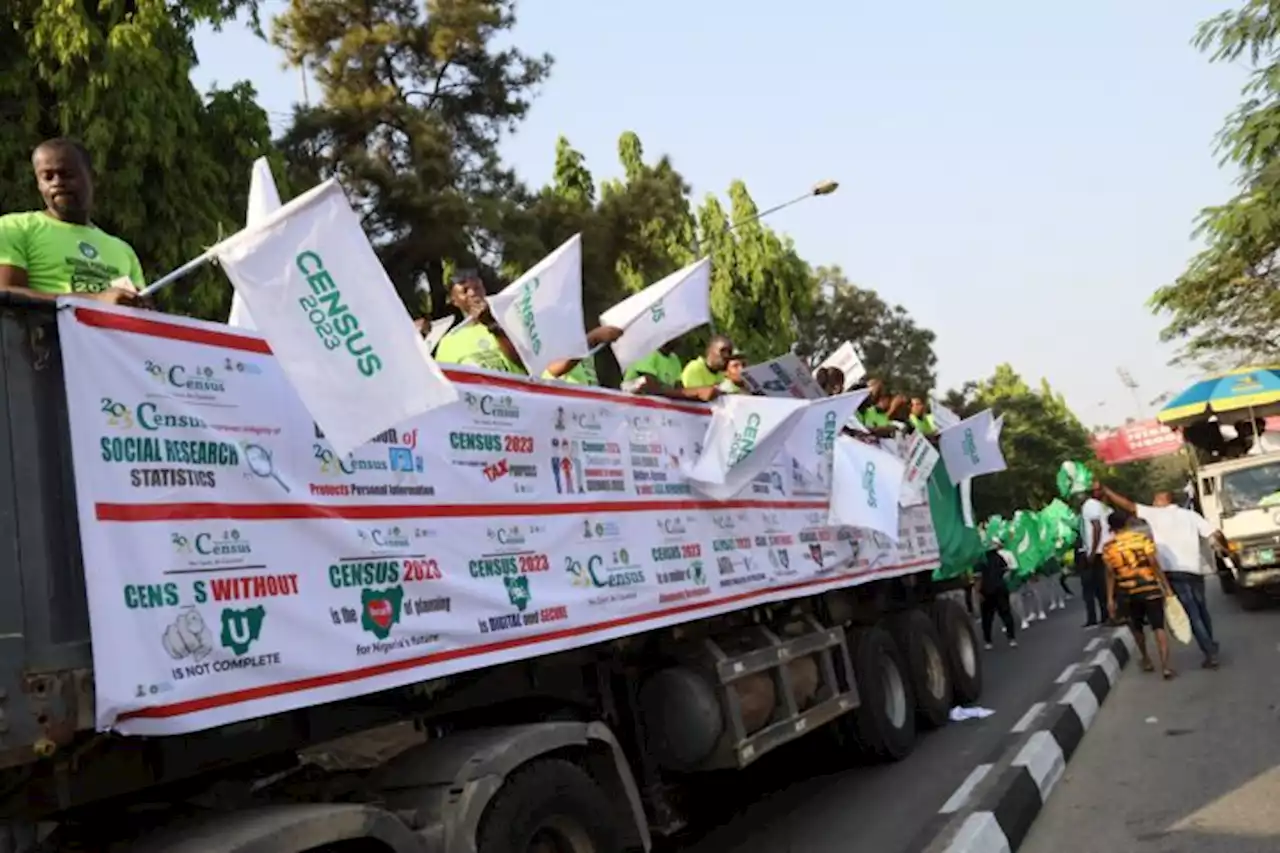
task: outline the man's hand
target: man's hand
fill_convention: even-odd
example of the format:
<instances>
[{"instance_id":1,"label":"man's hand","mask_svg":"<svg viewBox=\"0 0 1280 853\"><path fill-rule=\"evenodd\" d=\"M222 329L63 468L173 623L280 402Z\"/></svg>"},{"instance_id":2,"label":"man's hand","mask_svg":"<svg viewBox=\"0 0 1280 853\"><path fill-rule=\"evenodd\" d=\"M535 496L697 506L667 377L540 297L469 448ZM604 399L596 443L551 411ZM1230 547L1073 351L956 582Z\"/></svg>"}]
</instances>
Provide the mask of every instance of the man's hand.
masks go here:
<instances>
[{"instance_id":1,"label":"man's hand","mask_svg":"<svg viewBox=\"0 0 1280 853\"><path fill-rule=\"evenodd\" d=\"M606 325L597 327L587 334L587 342L593 347L599 346L602 344L611 344L620 338L625 330L620 328Z\"/></svg>"},{"instance_id":2,"label":"man's hand","mask_svg":"<svg viewBox=\"0 0 1280 853\"><path fill-rule=\"evenodd\" d=\"M89 299L111 305L121 305L131 307L140 307L140 301L139 294L135 291L131 291L116 287L110 287L105 290L95 293L84 295Z\"/></svg>"},{"instance_id":3,"label":"man's hand","mask_svg":"<svg viewBox=\"0 0 1280 853\"><path fill-rule=\"evenodd\" d=\"M695 389L691 389L693 396L697 399L703 402L711 402L721 395L719 388L714 386L707 386Z\"/></svg>"}]
</instances>

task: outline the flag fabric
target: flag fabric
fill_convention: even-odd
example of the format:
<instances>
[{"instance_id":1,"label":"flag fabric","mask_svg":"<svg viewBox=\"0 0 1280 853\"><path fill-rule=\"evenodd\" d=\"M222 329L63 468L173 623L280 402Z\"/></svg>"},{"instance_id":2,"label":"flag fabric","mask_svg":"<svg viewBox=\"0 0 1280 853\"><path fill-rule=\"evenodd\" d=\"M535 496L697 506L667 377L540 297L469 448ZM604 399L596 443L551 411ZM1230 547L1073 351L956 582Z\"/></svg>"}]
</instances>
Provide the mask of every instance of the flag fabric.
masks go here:
<instances>
[{"instance_id":1,"label":"flag fabric","mask_svg":"<svg viewBox=\"0 0 1280 853\"><path fill-rule=\"evenodd\" d=\"M866 388L844 394L822 398L809 402L784 444L784 451L795 460L813 458L816 450L819 470L814 471L795 463L807 477L829 488L832 482L831 475L832 456L835 440L840 436L842 427L853 415L869 393Z\"/></svg>"},{"instance_id":2,"label":"flag fabric","mask_svg":"<svg viewBox=\"0 0 1280 853\"><path fill-rule=\"evenodd\" d=\"M833 487L830 505L829 523L834 526L849 526L869 529L883 534L896 542L899 538L899 507L905 464L896 455L854 438L842 437L836 441L833 464Z\"/></svg>"},{"instance_id":3,"label":"flag fabric","mask_svg":"<svg viewBox=\"0 0 1280 853\"><path fill-rule=\"evenodd\" d=\"M858 353L852 342L846 340L829 356L820 364L819 369L826 367L832 367L840 369L844 376L844 388L846 389L863 379L866 375L866 370Z\"/></svg>"},{"instance_id":4,"label":"flag fabric","mask_svg":"<svg viewBox=\"0 0 1280 853\"><path fill-rule=\"evenodd\" d=\"M447 316L431 321L429 328L424 339L428 352L433 354L436 348L445 335L451 330L457 320L456 316L448 315Z\"/></svg>"},{"instance_id":5,"label":"flag fabric","mask_svg":"<svg viewBox=\"0 0 1280 853\"><path fill-rule=\"evenodd\" d=\"M337 454L344 455L377 434L415 415L458 400L458 392L431 360L424 357L423 343L337 181L329 180L211 249L252 313L284 372Z\"/></svg>"},{"instance_id":6,"label":"flag fabric","mask_svg":"<svg viewBox=\"0 0 1280 853\"><path fill-rule=\"evenodd\" d=\"M252 166L246 217L246 227L253 226L280 207L281 203L277 187L267 157L259 157ZM239 291L234 291L230 313L227 322L232 326L252 330L257 329Z\"/></svg>"},{"instance_id":7,"label":"flag fabric","mask_svg":"<svg viewBox=\"0 0 1280 853\"><path fill-rule=\"evenodd\" d=\"M915 431L911 435L901 453L905 466L903 487L900 501L903 506L918 505L927 501L926 489L929 478L940 457L939 453L922 433Z\"/></svg>"},{"instance_id":8,"label":"flag fabric","mask_svg":"<svg viewBox=\"0 0 1280 853\"><path fill-rule=\"evenodd\" d=\"M961 420L957 414L936 400L931 400L930 407L930 412L933 416L935 428L940 431L947 429L958 424Z\"/></svg>"},{"instance_id":9,"label":"flag fabric","mask_svg":"<svg viewBox=\"0 0 1280 853\"><path fill-rule=\"evenodd\" d=\"M939 448L942 459L953 482L1005 470L1006 466L999 443L1001 420L993 418L991 410L986 410L941 431L939 435Z\"/></svg>"},{"instance_id":10,"label":"flag fabric","mask_svg":"<svg viewBox=\"0 0 1280 853\"><path fill-rule=\"evenodd\" d=\"M702 444L702 453L691 463L682 463L682 470L697 490L716 500L728 500L743 490L772 463L779 450L783 448L792 431L809 404L801 400L735 395L726 395L717 399L713 406L713 414Z\"/></svg>"},{"instance_id":11,"label":"flag fabric","mask_svg":"<svg viewBox=\"0 0 1280 853\"><path fill-rule=\"evenodd\" d=\"M711 321L710 302L710 258L704 258L679 270L625 299L601 314L601 323L623 329L625 333L611 345L615 356L623 371L664 344L695 328Z\"/></svg>"},{"instance_id":12,"label":"flag fabric","mask_svg":"<svg viewBox=\"0 0 1280 853\"><path fill-rule=\"evenodd\" d=\"M743 370L743 377L749 391L755 395L790 397L801 399L819 399L827 395L798 356L793 353L788 353L760 364L750 366Z\"/></svg>"},{"instance_id":13,"label":"flag fabric","mask_svg":"<svg viewBox=\"0 0 1280 853\"><path fill-rule=\"evenodd\" d=\"M585 357L591 350L585 334L582 301L582 264L581 235L575 235L498 294L489 297L489 305L494 317L512 342L530 376L539 377L552 363L564 359Z\"/></svg>"}]
</instances>

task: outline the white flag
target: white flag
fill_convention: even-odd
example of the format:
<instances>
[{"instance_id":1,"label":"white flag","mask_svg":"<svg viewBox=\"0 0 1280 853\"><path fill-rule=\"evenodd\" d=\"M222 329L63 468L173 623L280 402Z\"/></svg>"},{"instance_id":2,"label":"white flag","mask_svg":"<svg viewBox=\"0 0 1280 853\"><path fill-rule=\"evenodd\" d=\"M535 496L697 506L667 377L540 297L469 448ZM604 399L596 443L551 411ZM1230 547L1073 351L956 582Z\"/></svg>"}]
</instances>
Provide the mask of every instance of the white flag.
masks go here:
<instances>
[{"instance_id":1,"label":"white flag","mask_svg":"<svg viewBox=\"0 0 1280 853\"><path fill-rule=\"evenodd\" d=\"M246 218L246 227L253 226L282 206L279 195L267 157L261 157L253 162L248 198ZM233 291L231 310L227 322L231 326L252 330L257 329L239 291Z\"/></svg>"},{"instance_id":2,"label":"white flag","mask_svg":"<svg viewBox=\"0 0 1280 853\"><path fill-rule=\"evenodd\" d=\"M622 370L693 328L710 322L710 259L703 258L636 293L601 314L602 324L624 329L624 334L612 344L613 352Z\"/></svg>"},{"instance_id":3,"label":"white flag","mask_svg":"<svg viewBox=\"0 0 1280 853\"><path fill-rule=\"evenodd\" d=\"M339 455L344 455L375 435L411 417L456 400L459 394L432 361L424 358L421 339L337 181L331 180L296 198L266 218L211 249L258 321L262 333L294 388Z\"/></svg>"},{"instance_id":4,"label":"white flag","mask_svg":"<svg viewBox=\"0 0 1280 853\"><path fill-rule=\"evenodd\" d=\"M728 500L746 488L755 477L767 469L788 439L792 430L809 404L800 400L734 395L724 395L715 401L711 423L703 440L703 453L691 464L682 462L682 470L691 481L694 488L716 500Z\"/></svg>"},{"instance_id":5,"label":"white flag","mask_svg":"<svg viewBox=\"0 0 1280 853\"><path fill-rule=\"evenodd\" d=\"M445 335L450 331L457 319L453 314L431 321L427 332L424 337L428 352L433 355L435 350Z\"/></svg>"},{"instance_id":6,"label":"white flag","mask_svg":"<svg viewBox=\"0 0 1280 853\"><path fill-rule=\"evenodd\" d=\"M853 438L845 437L836 441L833 466L833 489L831 498L829 523L834 526L849 526L869 529L883 534L895 542L899 540L899 504L904 472L903 462L896 456L879 448Z\"/></svg>"},{"instance_id":7,"label":"white flag","mask_svg":"<svg viewBox=\"0 0 1280 853\"><path fill-rule=\"evenodd\" d=\"M960 419L958 415L935 399L931 401L930 412L934 420L934 426L939 431L945 430L959 423Z\"/></svg>"},{"instance_id":8,"label":"white flag","mask_svg":"<svg viewBox=\"0 0 1280 853\"><path fill-rule=\"evenodd\" d=\"M584 329L582 297L581 235L575 235L498 294L489 297L489 305L494 317L512 342L530 376L540 377L551 363L564 359L585 357L590 349Z\"/></svg>"},{"instance_id":9,"label":"white flag","mask_svg":"<svg viewBox=\"0 0 1280 853\"><path fill-rule=\"evenodd\" d=\"M999 443L1000 431L1000 421L992 417L992 412L988 409L941 431L939 435L939 447L942 459L952 482L960 482L966 478L1004 471L1006 466Z\"/></svg>"},{"instance_id":10,"label":"white flag","mask_svg":"<svg viewBox=\"0 0 1280 853\"><path fill-rule=\"evenodd\" d=\"M835 440L840 436L842 427L853 415L869 393L866 388L844 394L810 401L784 445L784 452L792 457L794 466L810 478L829 490L832 483L831 475L832 457ZM819 470L810 470L795 460L816 459Z\"/></svg>"},{"instance_id":11,"label":"white flag","mask_svg":"<svg viewBox=\"0 0 1280 853\"><path fill-rule=\"evenodd\" d=\"M905 468L902 494L899 500L904 507L927 502L926 484L941 455L921 432L917 431L912 433L902 452Z\"/></svg>"},{"instance_id":12,"label":"white flag","mask_svg":"<svg viewBox=\"0 0 1280 853\"><path fill-rule=\"evenodd\" d=\"M788 353L777 358L746 368L743 372L743 377L749 390L753 393L765 396L777 396L805 399L818 399L827 395L798 356L793 353Z\"/></svg>"},{"instance_id":13,"label":"white flag","mask_svg":"<svg viewBox=\"0 0 1280 853\"><path fill-rule=\"evenodd\" d=\"M847 389L864 378L866 374L866 370L856 349L851 341L845 341L826 359L820 364L819 369L823 367L833 367L841 370L844 376L844 388Z\"/></svg>"}]
</instances>

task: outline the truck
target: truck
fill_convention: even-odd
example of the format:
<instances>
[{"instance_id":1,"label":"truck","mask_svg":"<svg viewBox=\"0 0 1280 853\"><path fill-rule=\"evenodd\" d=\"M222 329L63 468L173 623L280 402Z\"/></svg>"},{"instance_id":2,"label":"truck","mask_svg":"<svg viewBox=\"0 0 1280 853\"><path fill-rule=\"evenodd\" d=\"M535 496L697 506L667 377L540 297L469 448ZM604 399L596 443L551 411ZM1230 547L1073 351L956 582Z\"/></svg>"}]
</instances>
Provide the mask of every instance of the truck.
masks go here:
<instances>
[{"instance_id":1,"label":"truck","mask_svg":"<svg viewBox=\"0 0 1280 853\"><path fill-rule=\"evenodd\" d=\"M1280 589L1280 453L1268 453L1210 462L1196 467L1196 492L1201 511L1208 522L1223 533L1231 550L1230 561L1217 557L1218 574L1224 593L1235 596L1243 609L1254 610L1263 607Z\"/></svg>"},{"instance_id":2,"label":"truck","mask_svg":"<svg viewBox=\"0 0 1280 853\"><path fill-rule=\"evenodd\" d=\"M919 731L944 725L953 704L977 701L982 691L982 663L972 618L954 598L955 583L934 581L936 562L889 577L878 576L655 627L640 626L622 635L334 701L304 702L287 710L177 734L126 737L99 724L86 571L64 375L86 367L66 360L54 306L0 293L0 353L6 417L0 420L0 540L7 552L0 566L0 853L103 850L220 853L602 853L646 849L686 825L708 773L742 768L802 737L829 737L832 749L892 762L910 754Z\"/></svg>"}]
</instances>

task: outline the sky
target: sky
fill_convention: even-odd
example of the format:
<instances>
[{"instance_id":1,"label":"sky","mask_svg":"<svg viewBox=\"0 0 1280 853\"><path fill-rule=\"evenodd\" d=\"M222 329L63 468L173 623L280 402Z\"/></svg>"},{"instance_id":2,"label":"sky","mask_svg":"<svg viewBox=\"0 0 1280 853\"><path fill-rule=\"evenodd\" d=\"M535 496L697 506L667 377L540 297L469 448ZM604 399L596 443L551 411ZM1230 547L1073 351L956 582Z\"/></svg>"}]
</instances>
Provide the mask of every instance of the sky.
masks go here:
<instances>
[{"instance_id":1,"label":"sky","mask_svg":"<svg viewBox=\"0 0 1280 853\"><path fill-rule=\"evenodd\" d=\"M910 4L809 0L780 4L754 0L522 0L512 41L527 53L551 52L556 63L523 125L504 143L504 155L526 181L537 187L551 176L556 138L564 134L584 155L598 180L618 175L617 136L636 131L650 160L667 153L700 198L742 178L761 209L797 196L820 179L839 180L839 192L794 206L768 219L811 264L839 264L852 281L905 308L935 334L940 390L988 376L1006 361L1033 384L1046 377L1087 425L1113 424L1155 412L1149 401L1190 382L1195 373L1169 366L1174 347L1158 342L1162 323L1145 305L1155 288L1176 278L1199 247L1190 234L1198 210L1231 197L1233 171L1219 168L1213 138L1239 99L1243 69L1211 64L1189 44L1197 23L1232 4L1227 0L1086 0L1057 4L1004 0L918 0ZM197 35L199 88L249 79L278 129L303 93L299 72L284 69L282 54L239 27ZM1118 378L1121 367L1140 385L1135 397ZM266 12L282 8L283 0L266 0Z\"/></svg>"}]
</instances>

